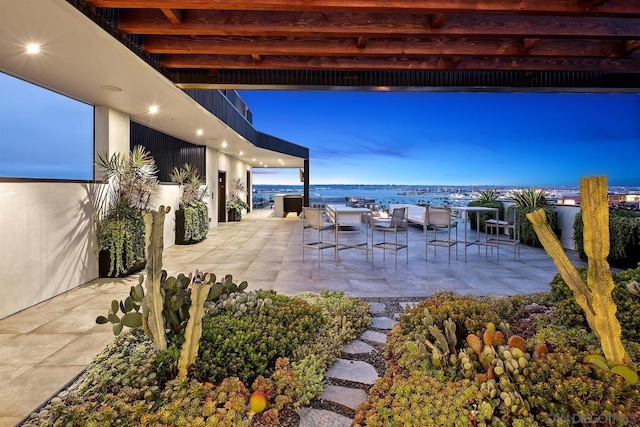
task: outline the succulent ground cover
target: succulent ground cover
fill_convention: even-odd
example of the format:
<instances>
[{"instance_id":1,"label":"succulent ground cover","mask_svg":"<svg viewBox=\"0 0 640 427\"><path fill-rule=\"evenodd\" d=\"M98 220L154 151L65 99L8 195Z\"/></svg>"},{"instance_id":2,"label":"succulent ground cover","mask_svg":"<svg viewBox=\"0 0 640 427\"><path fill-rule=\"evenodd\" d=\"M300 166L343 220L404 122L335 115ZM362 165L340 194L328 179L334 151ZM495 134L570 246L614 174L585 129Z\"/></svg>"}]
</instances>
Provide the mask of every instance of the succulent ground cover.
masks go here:
<instances>
[{"instance_id":1,"label":"succulent ground cover","mask_svg":"<svg viewBox=\"0 0 640 427\"><path fill-rule=\"evenodd\" d=\"M322 393L323 375L339 354L342 344L361 334L370 324L368 305L362 301L336 292L327 292L289 297L272 291L245 291L235 287L232 292L226 291L205 305L198 356L184 377L177 374L181 348L185 340L183 333L170 334L166 351L158 351L141 326L119 334L89 366L79 386L63 401L56 402L48 416L31 423L42 426L131 426L240 426L293 425L292 409L307 405ZM260 406L260 397L265 397L266 405Z\"/></svg>"},{"instance_id":2,"label":"succulent ground cover","mask_svg":"<svg viewBox=\"0 0 640 427\"><path fill-rule=\"evenodd\" d=\"M388 368L385 374L370 391L368 400L358 407L353 426L514 426L637 425L640 420L640 392L635 374L640 357L635 334L640 297L627 284L639 279L639 268L614 274L617 298L621 301L617 314L622 326L625 346L633 362L627 366L606 362L598 338L588 328L566 285L559 274L551 284L552 292L508 297L485 297L465 296L449 293L437 293L404 313L388 337L385 352Z\"/></svg>"}]
</instances>

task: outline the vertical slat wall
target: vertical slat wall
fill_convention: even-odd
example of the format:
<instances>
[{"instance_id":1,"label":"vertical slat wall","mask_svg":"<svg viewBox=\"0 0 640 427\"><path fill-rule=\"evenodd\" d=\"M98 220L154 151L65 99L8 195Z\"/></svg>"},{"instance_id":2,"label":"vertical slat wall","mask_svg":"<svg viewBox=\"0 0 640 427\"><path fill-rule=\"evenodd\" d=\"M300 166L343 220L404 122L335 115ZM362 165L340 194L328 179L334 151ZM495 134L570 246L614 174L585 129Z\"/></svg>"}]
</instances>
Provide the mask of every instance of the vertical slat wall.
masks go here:
<instances>
[{"instance_id":1,"label":"vertical slat wall","mask_svg":"<svg viewBox=\"0 0 640 427\"><path fill-rule=\"evenodd\" d=\"M206 179L206 164L205 147L192 144L134 122L131 122L131 148L137 145L143 146L151 153L155 160L159 170L158 177L161 182L171 182L170 173L174 167L180 167L186 163L197 168L202 178Z\"/></svg>"}]
</instances>

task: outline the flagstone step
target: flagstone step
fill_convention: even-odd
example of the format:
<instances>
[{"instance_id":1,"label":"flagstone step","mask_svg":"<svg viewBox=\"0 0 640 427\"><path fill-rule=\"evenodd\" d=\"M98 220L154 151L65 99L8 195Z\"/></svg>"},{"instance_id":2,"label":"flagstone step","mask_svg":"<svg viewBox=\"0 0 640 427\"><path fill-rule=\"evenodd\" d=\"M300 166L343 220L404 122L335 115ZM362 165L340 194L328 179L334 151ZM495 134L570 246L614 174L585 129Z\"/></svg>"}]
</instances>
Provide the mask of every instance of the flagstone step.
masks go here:
<instances>
[{"instance_id":1,"label":"flagstone step","mask_svg":"<svg viewBox=\"0 0 640 427\"><path fill-rule=\"evenodd\" d=\"M369 311L373 314L377 314L382 313L386 310L386 305L382 303L372 302L368 304L370 307Z\"/></svg>"},{"instance_id":2,"label":"flagstone step","mask_svg":"<svg viewBox=\"0 0 640 427\"><path fill-rule=\"evenodd\" d=\"M388 330L392 329L392 327L398 323L398 322L394 320L387 317L373 317L371 327L379 329L383 329Z\"/></svg>"},{"instance_id":3,"label":"flagstone step","mask_svg":"<svg viewBox=\"0 0 640 427\"><path fill-rule=\"evenodd\" d=\"M368 363L361 361L355 361L342 359L338 359L329 370L325 373L325 377L348 381L362 384L373 385L375 380L379 378L377 373L373 366Z\"/></svg>"},{"instance_id":4,"label":"flagstone step","mask_svg":"<svg viewBox=\"0 0 640 427\"><path fill-rule=\"evenodd\" d=\"M321 398L325 400L355 411L361 403L367 400L367 394L364 390L339 386L325 385Z\"/></svg>"},{"instance_id":5,"label":"flagstone step","mask_svg":"<svg viewBox=\"0 0 640 427\"><path fill-rule=\"evenodd\" d=\"M376 350L372 346L362 341L358 340L354 340L344 345L342 351L344 353L352 355L364 354L368 354Z\"/></svg>"},{"instance_id":6,"label":"flagstone step","mask_svg":"<svg viewBox=\"0 0 640 427\"><path fill-rule=\"evenodd\" d=\"M368 330L363 333L363 335L359 339L369 341L381 344L385 344L387 339L386 334L385 334L378 332Z\"/></svg>"},{"instance_id":7,"label":"flagstone step","mask_svg":"<svg viewBox=\"0 0 640 427\"><path fill-rule=\"evenodd\" d=\"M347 427L351 426L353 420L344 416L331 411L306 408L296 410L300 417L300 422L299 427Z\"/></svg>"}]
</instances>

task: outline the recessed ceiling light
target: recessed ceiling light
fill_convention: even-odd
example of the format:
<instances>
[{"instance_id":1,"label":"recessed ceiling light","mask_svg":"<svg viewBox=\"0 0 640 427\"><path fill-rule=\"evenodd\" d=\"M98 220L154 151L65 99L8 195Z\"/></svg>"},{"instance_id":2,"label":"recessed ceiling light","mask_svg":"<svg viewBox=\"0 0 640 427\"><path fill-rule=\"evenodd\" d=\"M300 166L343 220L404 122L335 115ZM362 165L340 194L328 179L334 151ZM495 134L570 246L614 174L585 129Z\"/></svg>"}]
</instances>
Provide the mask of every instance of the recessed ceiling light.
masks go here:
<instances>
[{"instance_id":1,"label":"recessed ceiling light","mask_svg":"<svg viewBox=\"0 0 640 427\"><path fill-rule=\"evenodd\" d=\"M149 107L149 112L150 114L154 114L158 113L159 109L159 107L155 105L153 105Z\"/></svg>"},{"instance_id":2,"label":"recessed ceiling light","mask_svg":"<svg viewBox=\"0 0 640 427\"><path fill-rule=\"evenodd\" d=\"M106 91L119 92L123 91L122 90L121 88L116 86L110 85L101 85L100 88Z\"/></svg>"},{"instance_id":3,"label":"recessed ceiling light","mask_svg":"<svg viewBox=\"0 0 640 427\"><path fill-rule=\"evenodd\" d=\"M196 132L196 133L198 136L202 136L203 135L203 131L202 129L198 129Z\"/></svg>"},{"instance_id":4,"label":"recessed ceiling light","mask_svg":"<svg viewBox=\"0 0 640 427\"><path fill-rule=\"evenodd\" d=\"M243 151L239 151L238 153L241 157L243 155Z\"/></svg>"},{"instance_id":5,"label":"recessed ceiling light","mask_svg":"<svg viewBox=\"0 0 640 427\"><path fill-rule=\"evenodd\" d=\"M256 160L256 158L253 158L252 161L255 162Z\"/></svg>"},{"instance_id":6,"label":"recessed ceiling light","mask_svg":"<svg viewBox=\"0 0 640 427\"><path fill-rule=\"evenodd\" d=\"M40 44L32 43L26 45L26 52L29 54L36 54L40 52Z\"/></svg>"},{"instance_id":7,"label":"recessed ceiling light","mask_svg":"<svg viewBox=\"0 0 640 427\"><path fill-rule=\"evenodd\" d=\"M227 143L226 141L223 141L222 144L221 144L223 148L226 148L228 144Z\"/></svg>"}]
</instances>

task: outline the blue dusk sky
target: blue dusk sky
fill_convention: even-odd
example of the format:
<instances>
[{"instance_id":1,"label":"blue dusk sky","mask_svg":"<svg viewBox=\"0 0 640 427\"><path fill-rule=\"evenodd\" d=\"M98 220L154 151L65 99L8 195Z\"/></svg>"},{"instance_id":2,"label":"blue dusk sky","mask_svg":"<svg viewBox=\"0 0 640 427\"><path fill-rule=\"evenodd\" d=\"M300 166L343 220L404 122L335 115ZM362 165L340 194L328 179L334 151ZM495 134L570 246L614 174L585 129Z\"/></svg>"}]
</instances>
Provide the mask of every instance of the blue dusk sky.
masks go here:
<instances>
[{"instance_id":1,"label":"blue dusk sky","mask_svg":"<svg viewBox=\"0 0 640 427\"><path fill-rule=\"evenodd\" d=\"M606 175L610 185L640 186L640 94L478 93L249 91L238 91L253 113L253 123L256 129L310 148L310 184L399 184L454 185L578 186L580 176ZM255 184L299 184L297 170L275 169L255 169L254 174Z\"/></svg>"}]
</instances>

